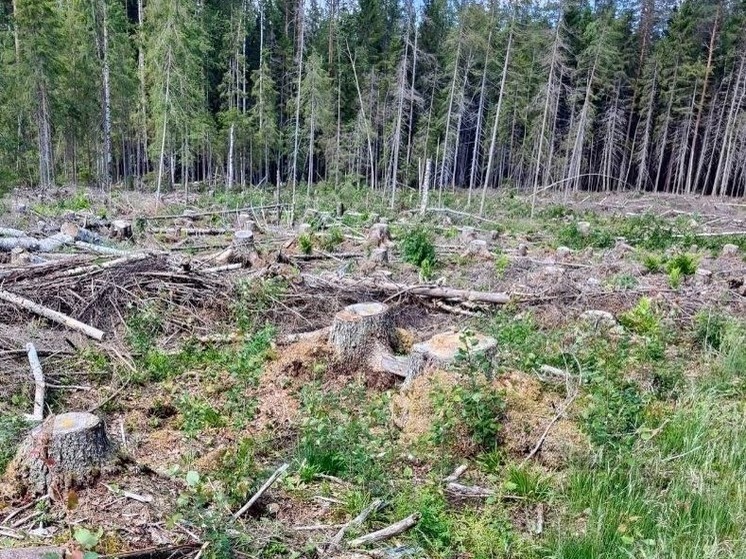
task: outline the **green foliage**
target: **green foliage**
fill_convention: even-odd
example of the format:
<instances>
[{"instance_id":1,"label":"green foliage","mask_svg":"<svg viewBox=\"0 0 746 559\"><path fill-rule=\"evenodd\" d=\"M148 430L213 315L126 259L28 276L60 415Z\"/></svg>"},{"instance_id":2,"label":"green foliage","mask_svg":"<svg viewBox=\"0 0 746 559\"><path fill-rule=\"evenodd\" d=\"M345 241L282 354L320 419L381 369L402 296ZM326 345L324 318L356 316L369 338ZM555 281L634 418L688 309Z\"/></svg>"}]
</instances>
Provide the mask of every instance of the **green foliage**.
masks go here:
<instances>
[{"instance_id":1,"label":"green foliage","mask_svg":"<svg viewBox=\"0 0 746 559\"><path fill-rule=\"evenodd\" d=\"M302 391L301 396L304 410L296 456L303 478L309 480L319 473L339 476L369 485L380 483L385 475L380 457L375 457L382 451L382 441L374 436L374 428L387 420L381 413L381 401L366 401L364 393L354 386L341 395L321 392L317 385L307 385Z\"/></svg>"},{"instance_id":2,"label":"green foliage","mask_svg":"<svg viewBox=\"0 0 746 559\"><path fill-rule=\"evenodd\" d=\"M635 307L619 316L619 320L621 324L635 333L643 335L658 335L662 330L662 326L660 317L651 299L642 296Z\"/></svg>"},{"instance_id":3,"label":"green foliage","mask_svg":"<svg viewBox=\"0 0 746 559\"><path fill-rule=\"evenodd\" d=\"M4 472L8 464L12 459L21 440L24 433L28 428L27 424L22 417L5 413L0 413L0 476Z\"/></svg>"},{"instance_id":4,"label":"green foliage","mask_svg":"<svg viewBox=\"0 0 746 559\"><path fill-rule=\"evenodd\" d=\"M343 243L345 239L341 229L338 227L332 227L322 239L321 245L323 250L330 252L334 251L337 247ZM305 252L304 253L304 248L299 238L299 246L304 254L310 254Z\"/></svg>"},{"instance_id":5,"label":"green foliage","mask_svg":"<svg viewBox=\"0 0 746 559\"><path fill-rule=\"evenodd\" d=\"M511 466L508 471L507 479L504 485L504 490L512 495L524 498L531 502L536 502L544 500L549 497L551 490L551 485L548 479L544 474L526 467L521 467Z\"/></svg>"},{"instance_id":6,"label":"green foliage","mask_svg":"<svg viewBox=\"0 0 746 559\"><path fill-rule=\"evenodd\" d=\"M223 427L226 423L225 418L205 399L188 395L184 395L178 401L177 406L181 415L181 427L188 435L193 436L208 428Z\"/></svg>"},{"instance_id":7,"label":"green foliage","mask_svg":"<svg viewBox=\"0 0 746 559\"><path fill-rule=\"evenodd\" d=\"M585 235L579 232L576 224L570 223L560 228L556 236L556 243L561 246L566 246L575 250L579 250L590 247L602 249L611 247L614 243L614 237L611 232L603 228L593 228L589 233Z\"/></svg>"},{"instance_id":8,"label":"green foliage","mask_svg":"<svg viewBox=\"0 0 746 559\"><path fill-rule=\"evenodd\" d=\"M696 314L694 318L694 336L696 342L706 348L714 350L719 350L725 337L726 331L729 325L729 319L718 311L713 309L703 309Z\"/></svg>"},{"instance_id":9,"label":"green foliage","mask_svg":"<svg viewBox=\"0 0 746 559\"><path fill-rule=\"evenodd\" d=\"M430 438L432 444L450 446L455 444L459 436L465 434L479 450L493 450L499 442L499 435L505 411L505 403L502 393L490 382L491 376L490 364L478 355L474 355L472 351L474 344L473 337L466 333L463 337L464 346L459 352L456 363L464 381L452 386L446 387L436 384L430 394L435 415Z\"/></svg>"},{"instance_id":10,"label":"green foliage","mask_svg":"<svg viewBox=\"0 0 746 559\"><path fill-rule=\"evenodd\" d=\"M664 260L662 256L658 254L654 253L645 253L642 258L643 266L648 273L655 274L660 272L663 268L664 264Z\"/></svg>"},{"instance_id":11,"label":"green foliage","mask_svg":"<svg viewBox=\"0 0 746 559\"><path fill-rule=\"evenodd\" d=\"M510 265L510 258L505 254L499 254L495 259L494 265L495 267L495 273L497 278L501 279L504 277L505 273Z\"/></svg>"},{"instance_id":12,"label":"green foliage","mask_svg":"<svg viewBox=\"0 0 746 559\"><path fill-rule=\"evenodd\" d=\"M423 225L419 225L404 232L401 241L401 248L404 261L421 268L432 267L436 262L436 253L432 234L429 229Z\"/></svg>"},{"instance_id":13,"label":"green foliage","mask_svg":"<svg viewBox=\"0 0 746 559\"><path fill-rule=\"evenodd\" d=\"M95 532L85 528L76 528L73 535L76 542L85 550L92 550L97 546L103 534L103 529L100 528Z\"/></svg>"},{"instance_id":14,"label":"green foliage","mask_svg":"<svg viewBox=\"0 0 746 559\"><path fill-rule=\"evenodd\" d=\"M698 264L698 258L696 255L685 253L678 253L666 262L666 270L670 275L675 271L679 271L676 273L680 276L691 276L696 272Z\"/></svg>"},{"instance_id":15,"label":"green foliage","mask_svg":"<svg viewBox=\"0 0 746 559\"><path fill-rule=\"evenodd\" d=\"M313 236L309 233L303 233L298 238L298 247L302 254L310 255L313 250Z\"/></svg>"}]
</instances>

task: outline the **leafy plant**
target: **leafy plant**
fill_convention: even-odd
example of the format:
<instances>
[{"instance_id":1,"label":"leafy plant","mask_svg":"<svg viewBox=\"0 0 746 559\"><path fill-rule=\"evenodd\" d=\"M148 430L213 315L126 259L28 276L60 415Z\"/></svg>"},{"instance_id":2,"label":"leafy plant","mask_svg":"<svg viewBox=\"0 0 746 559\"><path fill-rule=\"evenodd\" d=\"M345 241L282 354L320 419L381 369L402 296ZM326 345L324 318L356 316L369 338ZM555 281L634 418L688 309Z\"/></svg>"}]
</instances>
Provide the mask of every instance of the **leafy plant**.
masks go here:
<instances>
[{"instance_id":1,"label":"leafy plant","mask_svg":"<svg viewBox=\"0 0 746 559\"><path fill-rule=\"evenodd\" d=\"M326 235L322 239L321 245L323 250L330 252L334 251L340 245L344 242L344 235L339 227L335 227L330 229ZM304 254L310 254L310 252L306 253ZM302 246L301 249L303 251Z\"/></svg>"},{"instance_id":2,"label":"leafy plant","mask_svg":"<svg viewBox=\"0 0 746 559\"><path fill-rule=\"evenodd\" d=\"M496 257L494 262L495 272L497 278L502 279L510 264L510 258L505 254L501 254Z\"/></svg>"},{"instance_id":3,"label":"leafy plant","mask_svg":"<svg viewBox=\"0 0 746 559\"><path fill-rule=\"evenodd\" d=\"M697 255L686 253L679 253L670 258L666 263L666 270L670 275L675 271L679 271L676 273L680 276L690 276L695 274L698 264L698 259Z\"/></svg>"},{"instance_id":4,"label":"leafy plant","mask_svg":"<svg viewBox=\"0 0 746 559\"><path fill-rule=\"evenodd\" d=\"M13 457L17 447L21 440L23 433L27 430L27 425L21 416L4 414L0 414L0 475L4 472L8 464Z\"/></svg>"},{"instance_id":5,"label":"leafy plant","mask_svg":"<svg viewBox=\"0 0 746 559\"><path fill-rule=\"evenodd\" d=\"M659 273L663 268L664 264L664 260L662 256L658 254L654 253L645 253L642 258L642 262L643 266L647 272L652 274Z\"/></svg>"},{"instance_id":6,"label":"leafy plant","mask_svg":"<svg viewBox=\"0 0 746 559\"><path fill-rule=\"evenodd\" d=\"M642 297L634 308L620 315L619 319L621 324L634 332L638 334L645 335L659 334L662 328L661 320L650 298Z\"/></svg>"},{"instance_id":7,"label":"leafy plant","mask_svg":"<svg viewBox=\"0 0 746 559\"><path fill-rule=\"evenodd\" d=\"M672 289L677 289L680 287L682 280L682 276L683 274L680 268L676 267L672 268L668 271L668 280L669 284Z\"/></svg>"},{"instance_id":8,"label":"leafy plant","mask_svg":"<svg viewBox=\"0 0 746 559\"><path fill-rule=\"evenodd\" d=\"M706 348L714 350L719 350L724 339L729 322L728 317L712 309L703 309L696 314L694 318L694 337L697 342Z\"/></svg>"},{"instance_id":9,"label":"leafy plant","mask_svg":"<svg viewBox=\"0 0 746 559\"><path fill-rule=\"evenodd\" d=\"M504 486L505 490L514 495L533 501L540 501L545 499L550 495L551 486L547 478L540 473L525 467L518 467L514 466L509 468L507 479Z\"/></svg>"},{"instance_id":10,"label":"leafy plant","mask_svg":"<svg viewBox=\"0 0 746 559\"><path fill-rule=\"evenodd\" d=\"M313 238L312 234L308 233L303 233L298 238L298 247L302 254L310 255L313 250Z\"/></svg>"},{"instance_id":11,"label":"leafy plant","mask_svg":"<svg viewBox=\"0 0 746 559\"><path fill-rule=\"evenodd\" d=\"M194 435L207 428L221 427L225 425L225 419L207 400L198 398L188 395L184 395L178 401L177 406L182 417L181 427L188 435Z\"/></svg>"},{"instance_id":12,"label":"leafy plant","mask_svg":"<svg viewBox=\"0 0 746 559\"><path fill-rule=\"evenodd\" d=\"M401 246L404 261L422 268L426 262L432 267L436 262L436 253L432 235L430 231L423 225L419 225L406 231L402 237Z\"/></svg>"}]
</instances>

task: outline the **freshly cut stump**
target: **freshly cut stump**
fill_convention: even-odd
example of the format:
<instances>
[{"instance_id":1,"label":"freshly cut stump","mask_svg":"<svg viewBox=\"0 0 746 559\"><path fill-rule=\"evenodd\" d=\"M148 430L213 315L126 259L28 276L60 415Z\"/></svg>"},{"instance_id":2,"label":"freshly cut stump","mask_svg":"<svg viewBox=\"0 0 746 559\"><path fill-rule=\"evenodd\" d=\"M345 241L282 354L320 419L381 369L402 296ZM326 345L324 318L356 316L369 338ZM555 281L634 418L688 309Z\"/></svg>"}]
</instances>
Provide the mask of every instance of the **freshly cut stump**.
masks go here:
<instances>
[{"instance_id":1,"label":"freshly cut stump","mask_svg":"<svg viewBox=\"0 0 746 559\"><path fill-rule=\"evenodd\" d=\"M381 361L380 356L384 353L388 354L395 341L395 330L389 307L382 303L372 302L351 305L336 314L334 318L329 339L338 361L355 365L377 363Z\"/></svg>"},{"instance_id":2,"label":"freshly cut stump","mask_svg":"<svg viewBox=\"0 0 746 559\"><path fill-rule=\"evenodd\" d=\"M368 232L367 243L368 245L374 247L382 247L391 244L391 236L388 224L386 223L374 223Z\"/></svg>"},{"instance_id":3,"label":"freshly cut stump","mask_svg":"<svg viewBox=\"0 0 746 559\"><path fill-rule=\"evenodd\" d=\"M49 417L44 423L33 430L21 446L9 470L14 474L20 492L44 495L52 488L68 488L86 486L93 482L99 474L101 469L113 455L114 447L107 437L104 424L96 415L85 412L72 412Z\"/></svg>"},{"instance_id":4,"label":"freshly cut stump","mask_svg":"<svg viewBox=\"0 0 746 559\"><path fill-rule=\"evenodd\" d=\"M461 349L466 351L467 347L463 341L464 334L460 332L445 332L434 336L427 341L413 345L405 381L403 387L409 386L414 379L428 370L439 368L444 368L454 363ZM481 334L475 334L470 337L471 346L467 349L471 355L483 355L489 358L493 356L496 350L497 343L495 339Z\"/></svg>"}]
</instances>

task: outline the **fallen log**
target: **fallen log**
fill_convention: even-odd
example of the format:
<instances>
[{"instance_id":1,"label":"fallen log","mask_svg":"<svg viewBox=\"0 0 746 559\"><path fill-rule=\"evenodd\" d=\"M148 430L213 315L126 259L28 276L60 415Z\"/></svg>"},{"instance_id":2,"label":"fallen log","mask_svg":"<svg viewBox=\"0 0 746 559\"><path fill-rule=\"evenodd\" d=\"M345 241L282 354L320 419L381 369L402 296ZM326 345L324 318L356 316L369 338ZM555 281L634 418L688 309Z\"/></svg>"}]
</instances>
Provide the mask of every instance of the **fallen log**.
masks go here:
<instances>
[{"instance_id":1,"label":"fallen log","mask_svg":"<svg viewBox=\"0 0 746 559\"><path fill-rule=\"evenodd\" d=\"M86 243L97 244L103 240L100 235L84 227L81 227L74 223L70 222L66 222L60 227L60 232L72 238L77 241L81 241Z\"/></svg>"},{"instance_id":2,"label":"fallen log","mask_svg":"<svg viewBox=\"0 0 746 559\"><path fill-rule=\"evenodd\" d=\"M45 239L37 239L25 236L17 237L0 237L0 252L9 252L16 248L21 248L29 251L48 252L54 252L64 245L69 244L73 242L73 238L63 233L58 233Z\"/></svg>"},{"instance_id":3,"label":"fallen log","mask_svg":"<svg viewBox=\"0 0 746 559\"><path fill-rule=\"evenodd\" d=\"M81 322L62 313L53 310L5 290L0 289L0 299L15 305L47 319L82 333L98 341L102 341L105 334L103 331Z\"/></svg>"},{"instance_id":4,"label":"fallen log","mask_svg":"<svg viewBox=\"0 0 746 559\"><path fill-rule=\"evenodd\" d=\"M27 236L25 232L20 230L14 229L12 228L0 227L0 237L23 237Z\"/></svg>"},{"instance_id":5,"label":"fallen log","mask_svg":"<svg viewBox=\"0 0 746 559\"><path fill-rule=\"evenodd\" d=\"M195 218L207 216L222 215L247 212L256 210L275 209L285 207L285 204L273 204L271 205L266 205L253 207L252 206L232 209L195 212L190 212L187 217L183 214L160 215L152 216L144 216L139 219L146 221L170 220L184 218L184 217Z\"/></svg>"},{"instance_id":6,"label":"fallen log","mask_svg":"<svg viewBox=\"0 0 746 559\"><path fill-rule=\"evenodd\" d=\"M348 547L357 547L386 540L402 533L415 526L419 521L420 516L418 512L411 515L393 524L382 529L362 536L353 540L348 543Z\"/></svg>"},{"instance_id":7,"label":"fallen log","mask_svg":"<svg viewBox=\"0 0 746 559\"><path fill-rule=\"evenodd\" d=\"M408 294L437 299L447 299L461 301L470 301L501 305L507 304L513 300L510 294L503 292L485 292L470 290L465 290L446 287L423 285L402 285L387 281L382 281L370 279L360 279L342 278L331 276L315 276L307 274L301 274L303 281L311 287L330 287L345 291L366 290L401 295Z\"/></svg>"},{"instance_id":8,"label":"fallen log","mask_svg":"<svg viewBox=\"0 0 746 559\"><path fill-rule=\"evenodd\" d=\"M231 233L234 230L223 228L190 228L177 227L173 228L158 228L150 229L148 232L155 234L182 236L182 235L189 236L197 236L220 235Z\"/></svg>"},{"instance_id":9,"label":"fallen log","mask_svg":"<svg viewBox=\"0 0 746 559\"><path fill-rule=\"evenodd\" d=\"M83 241L75 241L75 246L83 250L100 254L115 256L126 256L132 253L131 252L111 247L91 243Z\"/></svg>"},{"instance_id":10,"label":"fallen log","mask_svg":"<svg viewBox=\"0 0 746 559\"><path fill-rule=\"evenodd\" d=\"M446 491L452 496L460 498L485 498L493 496L497 493L494 490L475 485L473 486L466 485L452 481L447 484Z\"/></svg>"}]
</instances>

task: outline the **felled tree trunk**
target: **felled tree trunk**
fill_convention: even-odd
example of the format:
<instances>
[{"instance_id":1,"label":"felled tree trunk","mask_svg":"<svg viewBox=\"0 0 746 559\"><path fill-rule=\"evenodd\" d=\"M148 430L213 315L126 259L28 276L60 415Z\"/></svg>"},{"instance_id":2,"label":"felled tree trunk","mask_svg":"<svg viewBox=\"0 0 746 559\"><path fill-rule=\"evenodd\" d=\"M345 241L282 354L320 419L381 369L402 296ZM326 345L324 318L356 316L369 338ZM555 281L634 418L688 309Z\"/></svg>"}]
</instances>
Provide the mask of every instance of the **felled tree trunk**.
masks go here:
<instances>
[{"instance_id":1,"label":"felled tree trunk","mask_svg":"<svg viewBox=\"0 0 746 559\"><path fill-rule=\"evenodd\" d=\"M102 239L98 234L88 229L81 227L74 223L70 222L66 222L61 226L60 231L61 233L73 238L75 240L95 244L101 243Z\"/></svg>"},{"instance_id":2,"label":"felled tree trunk","mask_svg":"<svg viewBox=\"0 0 746 559\"><path fill-rule=\"evenodd\" d=\"M453 364L460 354L471 357L482 356L489 358L494 355L497 343L495 339L481 334L473 334L469 336L459 332L446 332L433 336L430 340L413 345L411 353L404 386L408 386L417 377L428 370L446 367Z\"/></svg>"},{"instance_id":3,"label":"felled tree trunk","mask_svg":"<svg viewBox=\"0 0 746 559\"><path fill-rule=\"evenodd\" d=\"M43 495L54 489L60 490L90 485L98 476L103 466L111 459L114 449L107 436L103 422L94 414L82 412L71 412L48 418L43 424L33 430L21 446L8 471L12 475L18 492Z\"/></svg>"}]
</instances>

